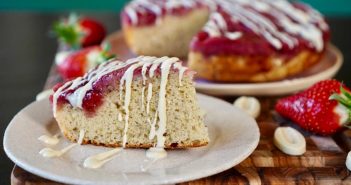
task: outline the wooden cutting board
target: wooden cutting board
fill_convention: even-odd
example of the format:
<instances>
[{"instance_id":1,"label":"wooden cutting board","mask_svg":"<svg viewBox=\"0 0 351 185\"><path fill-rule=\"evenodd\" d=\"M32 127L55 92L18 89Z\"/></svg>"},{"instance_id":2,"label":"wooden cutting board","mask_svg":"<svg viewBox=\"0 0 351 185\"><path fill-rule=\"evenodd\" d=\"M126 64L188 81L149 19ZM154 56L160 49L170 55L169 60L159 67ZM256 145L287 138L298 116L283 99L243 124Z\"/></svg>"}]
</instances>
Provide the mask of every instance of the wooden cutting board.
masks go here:
<instances>
[{"instance_id":1,"label":"wooden cutting board","mask_svg":"<svg viewBox=\"0 0 351 185\"><path fill-rule=\"evenodd\" d=\"M263 110L258 120L261 136L259 144L255 151L254 151L250 157L240 164L244 167L319 167L342 167L345 165L346 153L331 137L325 137L312 135L304 131L292 123L279 116L274 110L275 99L269 98L261 98L260 100ZM273 136L275 129L280 126L290 126L295 128L304 134L306 140L307 148L306 153L301 156L290 156L283 153L273 145Z\"/></svg>"},{"instance_id":2,"label":"wooden cutting board","mask_svg":"<svg viewBox=\"0 0 351 185\"><path fill-rule=\"evenodd\" d=\"M184 185L211 184L299 184L351 184L351 178L348 171L345 166L346 155L351 148L351 130L346 130L339 133L332 137L323 137L309 134L300 129L288 121L280 117L274 112L273 108L276 101L279 97L261 97L260 100L262 107L262 111L260 116L257 120L261 135L259 144L255 151L245 160L237 166L216 175L189 182L180 183ZM272 137L275 129L280 126L291 126L296 128L304 134L307 142L307 150L305 154L301 156L290 156L281 152L274 146ZM28 184L32 185L51 184L61 184L59 183L50 181L37 176L25 171L17 166L15 166L11 175L11 184L18 185ZM45 89L52 88L54 84L60 80L59 76L57 75L55 66L53 66L48 77ZM221 97L232 104L235 97Z\"/></svg>"}]
</instances>

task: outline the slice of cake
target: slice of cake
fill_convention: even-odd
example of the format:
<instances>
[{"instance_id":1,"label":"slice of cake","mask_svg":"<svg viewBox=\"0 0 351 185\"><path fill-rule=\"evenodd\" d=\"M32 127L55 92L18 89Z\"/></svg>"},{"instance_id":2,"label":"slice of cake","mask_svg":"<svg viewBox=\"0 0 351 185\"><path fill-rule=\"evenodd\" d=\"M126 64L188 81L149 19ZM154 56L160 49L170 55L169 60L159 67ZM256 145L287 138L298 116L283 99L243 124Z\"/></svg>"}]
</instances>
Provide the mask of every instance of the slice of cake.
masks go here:
<instances>
[{"instance_id":1,"label":"slice of cake","mask_svg":"<svg viewBox=\"0 0 351 185\"><path fill-rule=\"evenodd\" d=\"M120 146L138 148L160 147L169 148L179 148L196 147L206 145L209 141L207 129L204 124L197 101L192 79L194 73L182 65L178 58L161 57L161 58L143 56L123 62L115 60L101 64L83 76L55 88L55 92L52 98L54 115L63 134L71 141L77 141L80 129L86 132L82 143L115 147Z\"/></svg>"}]
</instances>

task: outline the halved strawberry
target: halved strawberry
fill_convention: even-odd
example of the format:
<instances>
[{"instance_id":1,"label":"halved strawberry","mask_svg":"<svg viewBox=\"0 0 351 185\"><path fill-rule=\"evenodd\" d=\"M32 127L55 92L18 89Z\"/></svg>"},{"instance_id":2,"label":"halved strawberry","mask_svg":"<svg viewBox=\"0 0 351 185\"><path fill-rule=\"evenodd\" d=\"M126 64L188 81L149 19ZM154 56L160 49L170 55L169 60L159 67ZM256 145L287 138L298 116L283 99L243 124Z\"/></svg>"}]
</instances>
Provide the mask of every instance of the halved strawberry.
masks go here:
<instances>
[{"instance_id":1,"label":"halved strawberry","mask_svg":"<svg viewBox=\"0 0 351 185\"><path fill-rule=\"evenodd\" d=\"M58 69L59 72L64 80L67 80L82 76L89 70L93 68L97 65L101 63L105 62L114 57L114 56L107 52L108 48L108 47L104 45L104 47L98 46L94 46L82 49L77 51L67 53L65 51L64 54L68 56L60 57L55 57L60 59L56 61L56 62ZM56 54L60 56L60 53Z\"/></svg>"},{"instance_id":2,"label":"halved strawberry","mask_svg":"<svg viewBox=\"0 0 351 185\"><path fill-rule=\"evenodd\" d=\"M99 45L105 37L106 33L105 29L102 24L90 18L79 17L75 14L71 14L68 18L62 20L54 24L53 30L61 42L70 48L77 49L95 45Z\"/></svg>"},{"instance_id":3,"label":"halved strawberry","mask_svg":"<svg viewBox=\"0 0 351 185\"><path fill-rule=\"evenodd\" d=\"M290 119L304 129L311 132L322 135L332 135L344 126L349 126L351 119L351 94L350 90L337 80L326 80L317 83L305 91L289 97L281 99L276 103L275 110L281 115Z\"/></svg>"}]
</instances>

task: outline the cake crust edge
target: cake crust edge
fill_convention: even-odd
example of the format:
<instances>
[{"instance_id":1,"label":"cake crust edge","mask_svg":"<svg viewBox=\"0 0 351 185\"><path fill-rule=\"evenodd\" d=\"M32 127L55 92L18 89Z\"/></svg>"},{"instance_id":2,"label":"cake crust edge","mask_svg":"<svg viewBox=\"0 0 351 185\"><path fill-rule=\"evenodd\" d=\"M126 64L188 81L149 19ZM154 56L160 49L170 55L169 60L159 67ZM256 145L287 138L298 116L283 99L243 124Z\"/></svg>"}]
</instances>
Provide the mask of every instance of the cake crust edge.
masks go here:
<instances>
[{"instance_id":1,"label":"cake crust edge","mask_svg":"<svg viewBox=\"0 0 351 185\"><path fill-rule=\"evenodd\" d=\"M207 141L202 141L198 142L193 142L189 145L185 144L181 144L177 143L177 146L172 146L172 144L169 144L165 143L165 149L182 149L191 148L200 147L208 145L209 142ZM80 144L85 145L91 144L95 146L101 146L113 148L122 147L122 144L120 143L109 144L96 142L97 141L91 140L83 139L82 143ZM151 144L128 144L127 142L126 147L126 148L145 149L152 147L154 146ZM65 137L66 138L72 142L75 143L77 142L77 139L73 137L69 134L66 132L64 131L62 132Z\"/></svg>"},{"instance_id":2,"label":"cake crust edge","mask_svg":"<svg viewBox=\"0 0 351 185\"><path fill-rule=\"evenodd\" d=\"M317 64L325 53L326 51L319 53L308 50L304 50L291 57L287 58L280 55L262 56L219 55L205 56L199 52L195 52L193 51L189 53L188 62L189 68L197 72L197 77L204 80L223 82L263 82L281 80L291 76L299 74L314 65Z\"/></svg>"}]
</instances>

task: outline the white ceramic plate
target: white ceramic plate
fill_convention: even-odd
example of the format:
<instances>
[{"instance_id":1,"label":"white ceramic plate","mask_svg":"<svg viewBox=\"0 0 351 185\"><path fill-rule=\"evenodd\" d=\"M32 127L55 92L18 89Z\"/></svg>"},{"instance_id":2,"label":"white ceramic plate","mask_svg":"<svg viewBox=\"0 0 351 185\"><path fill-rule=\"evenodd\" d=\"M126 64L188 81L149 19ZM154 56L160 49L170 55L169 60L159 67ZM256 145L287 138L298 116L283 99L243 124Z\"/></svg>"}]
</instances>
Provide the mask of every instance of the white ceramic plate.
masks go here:
<instances>
[{"instance_id":1,"label":"white ceramic plate","mask_svg":"<svg viewBox=\"0 0 351 185\"><path fill-rule=\"evenodd\" d=\"M4 139L4 148L7 155L12 160L19 166L32 173L54 181L71 184L162 184L182 182L196 179L212 175L221 172L234 166L242 161L250 155L257 146L259 139L259 130L256 121L243 112L229 104L221 100L202 95L198 95L199 102L201 106L207 113L205 120L209 130L211 140L208 146L193 149L181 150L172 150L168 152L167 158L157 161L147 172L141 172L140 166L146 164L145 149L127 149L117 156L111 161L101 168L93 170L84 168L82 164L85 158L94 154L109 150L108 148L89 145L79 146L71 150L62 157L50 159L44 158L37 153L46 146L36 139L43 134L54 134L60 132L53 118L48 100L39 101L31 104L19 112L12 120L5 132ZM52 147L58 149L69 145L69 141L65 139L61 139L59 145Z\"/></svg>"},{"instance_id":2,"label":"white ceramic plate","mask_svg":"<svg viewBox=\"0 0 351 185\"><path fill-rule=\"evenodd\" d=\"M232 96L248 95L255 96L266 96L290 94L307 88L317 82L321 80L332 78L335 75L342 65L343 61L343 57L340 51L336 47L331 44L329 44L326 49L325 55L321 59L319 63L311 67L298 75L289 78L284 80L264 83L230 83L224 84L197 80L195 86L198 92L214 95L221 96L225 95ZM111 45L111 52L116 54L120 59L125 60L136 56L128 47L124 39L123 33L120 30L108 36L107 40Z\"/></svg>"}]
</instances>

